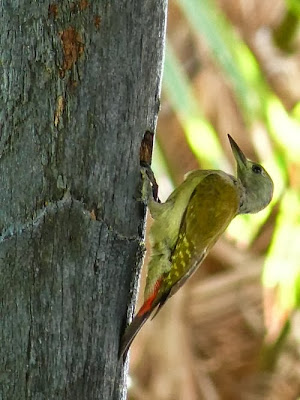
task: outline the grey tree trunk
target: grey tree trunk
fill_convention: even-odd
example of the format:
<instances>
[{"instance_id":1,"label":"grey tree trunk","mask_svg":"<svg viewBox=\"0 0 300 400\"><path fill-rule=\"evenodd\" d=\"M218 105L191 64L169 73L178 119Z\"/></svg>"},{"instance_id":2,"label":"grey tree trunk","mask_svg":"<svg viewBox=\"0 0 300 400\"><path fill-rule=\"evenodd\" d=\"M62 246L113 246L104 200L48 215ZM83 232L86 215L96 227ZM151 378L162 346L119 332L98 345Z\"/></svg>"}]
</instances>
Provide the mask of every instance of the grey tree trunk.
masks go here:
<instances>
[{"instance_id":1,"label":"grey tree trunk","mask_svg":"<svg viewBox=\"0 0 300 400\"><path fill-rule=\"evenodd\" d=\"M1 0L0 7L0 228L0 400L96 399L107 400L124 398L123 382L124 370L118 359L119 338L125 324L127 305L133 302L137 278L142 258L142 244L145 209L137 199L139 180L139 152L142 139L146 130L154 131L158 111L166 15L166 0L59 1L51 4L45 1Z\"/></svg>"}]
</instances>

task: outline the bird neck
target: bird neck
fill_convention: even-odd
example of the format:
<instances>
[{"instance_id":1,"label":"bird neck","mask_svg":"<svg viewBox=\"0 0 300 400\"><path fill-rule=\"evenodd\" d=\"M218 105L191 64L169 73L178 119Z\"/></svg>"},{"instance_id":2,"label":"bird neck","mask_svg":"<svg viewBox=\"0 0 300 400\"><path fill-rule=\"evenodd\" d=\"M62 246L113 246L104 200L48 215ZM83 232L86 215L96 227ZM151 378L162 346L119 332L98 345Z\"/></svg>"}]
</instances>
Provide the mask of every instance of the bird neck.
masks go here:
<instances>
[{"instance_id":1,"label":"bird neck","mask_svg":"<svg viewBox=\"0 0 300 400\"><path fill-rule=\"evenodd\" d=\"M239 198L240 198L238 214L247 214L251 212L251 206L249 203L249 199L247 195L247 191L245 187L239 178L235 178L235 183L236 183L239 194Z\"/></svg>"}]
</instances>

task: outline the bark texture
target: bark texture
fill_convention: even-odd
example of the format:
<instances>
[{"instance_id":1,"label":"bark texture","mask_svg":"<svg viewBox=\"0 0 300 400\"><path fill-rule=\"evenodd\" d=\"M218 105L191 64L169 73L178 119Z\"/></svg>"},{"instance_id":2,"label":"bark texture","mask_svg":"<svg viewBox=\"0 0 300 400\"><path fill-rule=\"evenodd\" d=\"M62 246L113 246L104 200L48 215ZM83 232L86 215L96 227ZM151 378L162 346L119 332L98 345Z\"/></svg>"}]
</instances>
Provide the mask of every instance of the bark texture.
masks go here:
<instances>
[{"instance_id":1,"label":"bark texture","mask_svg":"<svg viewBox=\"0 0 300 400\"><path fill-rule=\"evenodd\" d=\"M56 3L42 1L2 0L0 6L0 229L0 400L81 399L121 399L126 395L122 387L124 376L123 366L117 360L120 334L125 324L127 305L133 301L143 250L142 244L145 209L137 199L139 180L139 149L145 131L154 131L158 111L166 13L166 0L61 1Z\"/></svg>"}]
</instances>

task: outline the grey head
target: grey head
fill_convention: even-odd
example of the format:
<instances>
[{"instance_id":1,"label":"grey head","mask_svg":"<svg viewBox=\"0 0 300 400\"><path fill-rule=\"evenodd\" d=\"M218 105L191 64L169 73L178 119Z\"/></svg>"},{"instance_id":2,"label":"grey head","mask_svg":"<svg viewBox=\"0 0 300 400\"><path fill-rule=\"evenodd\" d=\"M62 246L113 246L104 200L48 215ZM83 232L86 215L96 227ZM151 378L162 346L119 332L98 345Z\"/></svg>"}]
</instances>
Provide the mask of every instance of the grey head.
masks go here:
<instances>
[{"instance_id":1,"label":"grey head","mask_svg":"<svg viewBox=\"0 0 300 400\"><path fill-rule=\"evenodd\" d=\"M247 159L231 136L229 134L228 136L233 153L237 163L237 178L241 193L241 198L239 214L256 213L262 210L269 204L272 199L274 186L271 178L264 168L260 165Z\"/></svg>"}]
</instances>

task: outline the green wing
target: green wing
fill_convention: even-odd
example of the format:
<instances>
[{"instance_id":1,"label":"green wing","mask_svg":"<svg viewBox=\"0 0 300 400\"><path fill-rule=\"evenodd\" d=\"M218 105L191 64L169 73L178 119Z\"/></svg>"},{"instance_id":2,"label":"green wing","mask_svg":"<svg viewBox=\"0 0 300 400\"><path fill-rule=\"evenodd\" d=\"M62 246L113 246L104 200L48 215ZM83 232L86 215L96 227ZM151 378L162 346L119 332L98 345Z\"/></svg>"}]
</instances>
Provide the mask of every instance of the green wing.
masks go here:
<instances>
[{"instance_id":1,"label":"green wing","mask_svg":"<svg viewBox=\"0 0 300 400\"><path fill-rule=\"evenodd\" d=\"M232 178L227 175L214 172L203 179L196 187L193 192L183 217L177 242L171 255L171 261L172 267L170 271L163 276L163 280L160 291L163 295L165 303L167 298L174 294L199 266L209 251L216 241L225 230L231 221L237 214L239 206L239 195L238 190ZM164 295L168 293L167 297Z\"/></svg>"}]
</instances>

